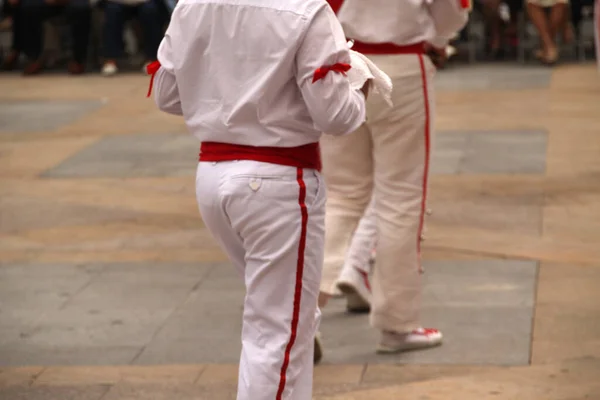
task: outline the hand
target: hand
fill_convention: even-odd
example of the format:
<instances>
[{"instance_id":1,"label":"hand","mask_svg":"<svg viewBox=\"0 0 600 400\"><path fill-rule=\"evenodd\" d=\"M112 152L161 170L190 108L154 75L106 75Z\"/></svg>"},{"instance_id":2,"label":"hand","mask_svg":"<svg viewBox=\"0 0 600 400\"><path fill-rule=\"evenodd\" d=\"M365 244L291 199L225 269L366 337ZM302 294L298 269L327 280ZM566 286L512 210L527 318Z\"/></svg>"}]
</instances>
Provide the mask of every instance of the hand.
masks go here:
<instances>
[{"instance_id":1,"label":"hand","mask_svg":"<svg viewBox=\"0 0 600 400\"><path fill-rule=\"evenodd\" d=\"M447 60L447 54L445 48L437 48L433 46L429 43L426 43L424 47L425 52L429 57L434 65L438 68L442 68Z\"/></svg>"}]
</instances>

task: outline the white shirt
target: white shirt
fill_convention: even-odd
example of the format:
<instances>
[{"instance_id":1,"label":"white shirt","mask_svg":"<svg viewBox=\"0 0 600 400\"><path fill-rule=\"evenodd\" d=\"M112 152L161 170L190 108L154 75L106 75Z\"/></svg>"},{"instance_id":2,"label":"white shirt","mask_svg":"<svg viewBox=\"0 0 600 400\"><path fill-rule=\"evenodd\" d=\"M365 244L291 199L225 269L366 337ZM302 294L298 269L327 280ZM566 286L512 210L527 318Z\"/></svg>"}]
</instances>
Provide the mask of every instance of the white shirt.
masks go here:
<instances>
[{"instance_id":1,"label":"white shirt","mask_svg":"<svg viewBox=\"0 0 600 400\"><path fill-rule=\"evenodd\" d=\"M333 134L344 134L352 132L364 122L366 113L364 95L358 90L352 88L345 74L330 72L323 80L312 83L314 71L325 65L350 62L349 50L342 28L325 0L180 0L175 9L169 27L158 51L158 59L162 66L156 75L154 82L156 104L165 112L183 115L190 131L200 140L253 146L292 147L318 142L322 132Z\"/></svg>"},{"instance_id":2,"label":"white shirt","mask_svg":"<svg viewBox=\"0 0 600 400\"><path fill-rule=\"evenodd\" d=\"M469 10L461 7L459 0L345 0L337 14L340 21L348 38L367 43L394 43L398 45L407 45L422 42L428 42L437 47L444 47L452 36L464 27L468 19Z\"/></svg>"}]
</instances>

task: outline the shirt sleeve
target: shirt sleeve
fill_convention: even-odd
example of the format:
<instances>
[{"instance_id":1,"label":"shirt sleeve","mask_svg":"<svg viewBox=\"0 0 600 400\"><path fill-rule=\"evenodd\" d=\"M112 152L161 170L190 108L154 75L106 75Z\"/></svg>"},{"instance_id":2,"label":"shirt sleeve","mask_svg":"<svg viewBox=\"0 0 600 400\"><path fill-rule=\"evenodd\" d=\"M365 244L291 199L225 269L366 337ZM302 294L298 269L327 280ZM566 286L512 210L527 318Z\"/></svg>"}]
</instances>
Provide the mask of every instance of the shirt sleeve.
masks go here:
<instances>
[{"instance_id":1,"label":"shirt sleeve","mask_svg":"<svg viewBox=\"0 0 600 400\"><path fill-rule=\"evenodd\" d=\"M154 77L154 90L155 94L154 99L156 104L161 111L171 114L178 115L183 115L176 77L174 69L173 56L171 44L171 37L168 30L160 45L158 52L158 60L161 66Z\"/></svg>"},{"instance_id":2,"label":"shirt sleeve","mask_svg":"<svg viewBox=\"0 0 600 400\"><path fill-rule=\"evenodd\" d=\"M465 26L468 20L470 7L465 7L465 0L433 0L429 5L429 11L434 23L436 31L436 36L431 42L432 45L439 48L445 47L451 38ZM468 0L466 3L471 3Z\"/></svg>"},{"instance_id":3,"label":"shirt sleeve","mask_svg":"<svg viewBox=\"0 0 600 400\"><path fill-rule=\"evenodd\" d=\"M331 71L325 75L323 79L313 82L314 73L318 68L330 66L340 63L347 64L351 63L349 48L341 26L331 8L325 5L315 14L309 25L296 56L297 83L316 127L326 134L343 135L354 131L365 121L366 115L365 97L361 91L351 87L348 77L343 73Z\"/></svg>"}]
</instances>

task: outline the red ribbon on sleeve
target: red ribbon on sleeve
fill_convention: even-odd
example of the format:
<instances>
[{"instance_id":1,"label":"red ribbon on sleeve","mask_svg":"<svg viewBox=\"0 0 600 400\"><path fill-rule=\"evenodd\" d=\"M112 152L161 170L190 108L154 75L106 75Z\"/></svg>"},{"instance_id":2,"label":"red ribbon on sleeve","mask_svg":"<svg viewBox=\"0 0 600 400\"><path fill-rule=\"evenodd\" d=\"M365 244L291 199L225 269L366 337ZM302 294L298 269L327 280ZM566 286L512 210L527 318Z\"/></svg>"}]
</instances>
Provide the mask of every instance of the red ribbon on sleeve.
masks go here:
<instances>
[{"instance_id":1,"label":"red ribbon on sleeve","mask_svg":"<svg viewBox=\"0 0 600 400\"><path fill-rule=\"evenodd\" d=\"M460 5L462 9L471 9L471 0L460 0Z\"/></svg>"},{"instance_id":2,"label":"red ribbon on sleeve","mask_svg":"<svg viewBox=\"0 0 600 400\"><path fill-rule=\"evenodd\" d=\"M147 65L146 70L147 74L152 76L151 77L151 78L147 95L148 98L149 96L150 98L153 87L153 83L155 75L159 69L160 69L161 65L159 61L154 61Z\"/></svg>"},{"instance_id":3,"label":"red ribbon on sleeve","mask_svg":"<svg viewBox=\"0 0 600 400\"><path fill-rule=\"evenodd\" d=\"M328 66L323 66L315 70L312 83L314 83L322 79L324 79L329 72L333 72L340 73L346 76L346 72L351 69L351 65L343 63L338 63Z\"/></svg>"}]
</instances>

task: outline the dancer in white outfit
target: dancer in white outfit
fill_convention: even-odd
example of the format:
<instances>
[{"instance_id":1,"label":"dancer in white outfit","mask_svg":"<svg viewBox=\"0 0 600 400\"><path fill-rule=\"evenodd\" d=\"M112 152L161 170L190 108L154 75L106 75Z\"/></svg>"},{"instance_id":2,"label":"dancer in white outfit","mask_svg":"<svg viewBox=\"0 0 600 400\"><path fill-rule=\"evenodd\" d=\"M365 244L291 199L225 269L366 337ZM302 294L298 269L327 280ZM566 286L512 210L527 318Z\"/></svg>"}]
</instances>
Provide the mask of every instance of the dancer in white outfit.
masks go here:
<instances>
[{"instance_id":1,"label":"dancer in white outfit","mask_svg":"<svg viewBox=\"0 0 600 400\"><path fill-rule=\"evenodd\" d=\"M161 111L183 116L189 131L202 142L196 180L197 201L204 223L232 261L246 284L237 400L312 400L313 342L319 321L317 304L323 259L325 188L320 173L319 140L323 132L340 136L355 131L365 120L365 95L368 85L353 86L351 57L341 26L325 0L180 0L174 10L170 24L158 51L158 62L149 67L155 90L155 101Z\"/></svg>"}]
</instances>

